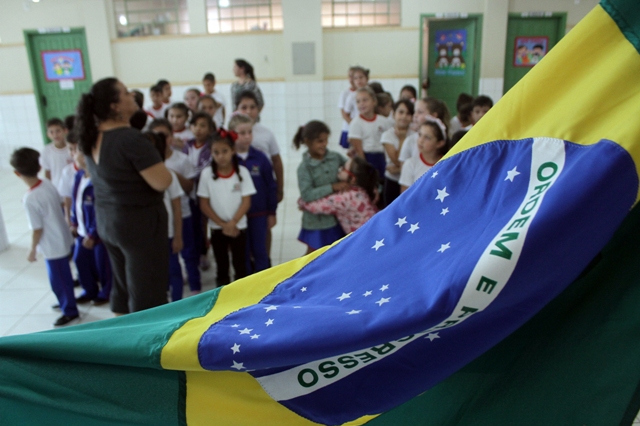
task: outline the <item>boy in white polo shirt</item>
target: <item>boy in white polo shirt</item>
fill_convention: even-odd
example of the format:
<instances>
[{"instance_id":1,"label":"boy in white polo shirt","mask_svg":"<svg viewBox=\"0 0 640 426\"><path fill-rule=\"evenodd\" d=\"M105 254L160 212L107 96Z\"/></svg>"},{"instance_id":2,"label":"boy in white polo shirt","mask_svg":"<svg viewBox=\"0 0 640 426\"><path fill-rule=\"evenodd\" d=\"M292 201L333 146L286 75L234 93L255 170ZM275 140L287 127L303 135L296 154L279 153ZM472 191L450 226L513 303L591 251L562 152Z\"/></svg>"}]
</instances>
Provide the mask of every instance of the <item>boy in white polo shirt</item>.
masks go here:
<instances>
[{"instance_id":1,"label":"boy in white polo shirt","mask_svg":"<svg viewBox=\"0 0 640 426\"><path fill-rule=\"evenodd\" d=\"M15 151L11 156L10 163L15 173L30 189L25 195L23 201L26 210L29 226L33 231L31 248L28 255L28 261L32 262L36 261L36 249L41 252L45 259L51 287L58 300L63 315L54 322L53 326L64 326L79 317L74 294L74 286L68 258L73 239L64 217L60 203L60 197L54 185L48 179L40 180L37 176L40 170L39 159L40 153L30 148L22 148Z\"/></svg>"}]
</instances>

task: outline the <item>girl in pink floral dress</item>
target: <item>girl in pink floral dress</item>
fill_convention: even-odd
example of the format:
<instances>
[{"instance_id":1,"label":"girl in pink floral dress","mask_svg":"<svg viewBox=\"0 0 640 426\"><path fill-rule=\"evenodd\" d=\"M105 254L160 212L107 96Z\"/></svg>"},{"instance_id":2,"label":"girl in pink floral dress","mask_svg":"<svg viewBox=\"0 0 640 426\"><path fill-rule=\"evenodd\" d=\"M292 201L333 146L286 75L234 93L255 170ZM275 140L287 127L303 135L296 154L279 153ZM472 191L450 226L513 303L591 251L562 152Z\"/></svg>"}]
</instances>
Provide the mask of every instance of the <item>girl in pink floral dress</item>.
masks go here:
<instances>
[{"instance_id":1,"label":"girl in pink floral dress","mask_svg":"<svg viewBox=\"0 0 640 426\"><path fill-rule=\"evenodd\" d=\"M378 211L376 204L379 198L378 187L378 174L375 168L365 160L359 157L355 157L348 160L340 169L337 176L339 180L351 184L350 189L332 194L311 202L305 202L301 199L298 200L299 207L303 210L316 214L334 214L346 234L352 232L360 227Z\"/></svg>"}]
</instances>

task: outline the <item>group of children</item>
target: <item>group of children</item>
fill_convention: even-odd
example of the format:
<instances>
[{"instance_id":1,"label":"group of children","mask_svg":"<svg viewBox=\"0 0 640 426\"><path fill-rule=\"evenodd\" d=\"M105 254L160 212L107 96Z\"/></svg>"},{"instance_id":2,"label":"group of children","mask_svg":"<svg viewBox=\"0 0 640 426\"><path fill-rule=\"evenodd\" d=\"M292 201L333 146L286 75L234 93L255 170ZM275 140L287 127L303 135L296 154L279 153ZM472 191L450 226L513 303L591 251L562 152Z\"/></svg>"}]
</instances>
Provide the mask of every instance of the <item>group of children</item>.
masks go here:
<instances>
[{"instance_id":1,"label":"group of children","mask_svg":"<svg viewBox=\"0 0 640 426\"><path fill-rule=\"evenodd\" d=\"M200 269L208 269L207 250L212 247L217 267L216 285L232 282L228 260L231 252L235 280L270 267L271 228L276 225L276 209L283 196L284 173L278 145L272 132L259 122L259 104L253 91L242 92L233 100L237 110L227 117L225 99L215 88L215 77L208 72L203 79L203 91L193 87L184 93L184 102L171 103L171 84L163 79L150 88L152 104L132 126L140 128L158 151L172 173L173 183L165 192L165 203L169 217L170 278L167 286L172 301L182 298L183 278L178 255L182 257L191 292L201 291ZM446 153L450 146L493 105L489 98L460 95L457 115L451 120L445 103L432 98L419 99L413 86L403 86L398 102L377 83L368 81L369 70L353 66L349 72L350 87L342 94L339 105L344 122L340 143L349 149L346 156L328 149L330 130L323 122L314 120L301 127L293 139L294 146L307 148L297 172L300 191L299 207L304 212L299 240L306 244L309 252L331 243L357 229L411 185ZM52 286L63 314L54 325L63 325L78 317L77 303L101 304L108 302L111 283L109 259L97 233L91 180L72 131L73 117L68 117L66 123L55 118L47 123L47 134L51 140L41 154L27 148L15 151L10 164L30 188L24 199L34 238L29 260L35 260L35 247L39 246L46 260ZM75 299L68 258L73 235L75 241L72 253L83 293ZM40 166L45 170L45 180L37 179ZM138 103L143 104L143 96L139 92ZM222 126L228 118L228 131Z\"/></svg>"},{"instance_id":2,"label":"group of children","mask_svg":"<svg viewBox=\"0 0 640 426\"><path fill-rule=\"evenodd\" d=\"M338 106L344 122L339 144L347 149L348 160L339 153L327 150L329 130L324 123L312 121L300 129L294 139L295 146L307 145L307 150L298 169L298 178L301 197L299 205L304 211L299 239L309 247L309 252L333 242L362 225L377 211L391 203L431 168L494 104L488 96L473 97L461 93L457 103L457 115L452 119L444 102L434 98L417 99L416 88L407 85L401 89L399 100L394 103L391 94L384 91L380 83L369 81L369 70L359 66L349 68L349 86L340 96Z\"/></svg>"}]
</instances>

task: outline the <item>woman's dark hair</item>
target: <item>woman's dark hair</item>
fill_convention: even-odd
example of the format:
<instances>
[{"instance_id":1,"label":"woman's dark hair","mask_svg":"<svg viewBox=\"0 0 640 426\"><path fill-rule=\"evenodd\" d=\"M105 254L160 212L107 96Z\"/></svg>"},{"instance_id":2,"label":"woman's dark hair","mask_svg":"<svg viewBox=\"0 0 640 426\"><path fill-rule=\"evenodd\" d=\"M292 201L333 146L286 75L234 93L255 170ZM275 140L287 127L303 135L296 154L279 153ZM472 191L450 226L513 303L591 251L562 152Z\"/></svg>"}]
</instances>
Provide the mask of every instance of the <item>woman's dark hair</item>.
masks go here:
<instances>
[{"instance_id":1,"label":"woman's dark hair","mask_svg":"<svg viewBox=\"0 0 640 426\"><path fill-rule=\"evenodd\" d=\"M143 133L143 136L147 138L154 146L160 155L163 161L165 160L166 144L166 138L164 134L149 131Z\"/></svg>"},{"instance_id":2,"label":"woman's dark hair","mask_svg":"<svg viewBox=\"0 0 640 426\"><path fill-rule=\"evenodd\" d=\"M129 122L131 127L136 128L134 129L142 130L145 126L149 117L146 112L140 109L140 110L136 111L130 118Z\"/></svg>"},{"instance_id":3,"label":"woman's dark hair","mask_svg":"<svg viewBox=\"0 0 640 426\"><path fill-rule=\"evenodd\" d=\"M248 76L255 82L256 80L254 73L254 69L252 65L250 63L243 59L237 59L236 58L235 63L239 68L243 69L244 73Z\"/></svg>"},{"instance_id":4,"label":"woman's dark hair","mask_svg":"<svg viewBox=\"0 0 640 426\"><path fill-rule=\"evenodd\" d=\"M134 97L135 101L139 108L143 109L144 99L144 94L138 90L132 90L132 92L134 95Z\"/></svg>"},{"instance_id":5,"label":"woman's dark hair","mask_svg":"<svg viewBox=\"0 0 640 426\"><path fill-rule=\"evenodd\" d=\"M436 122L427 120L420 125L422 126L426 126L430 127L433 131L435 136L438 141L444 140L444 145L438 149L438 154L443 157L449 150L451 146L446 134L444 134L440 126Z\"/></svg>"},{"instance_id":6,"label":"woman's dark hair","mask_svg":"<svg viewBox=\"0 0 640 426\"><path fill-rule=\"evenodd\" d=\"M351 170L349 170L355 177L356 185L364 189L373 203L376 198L376 193L379 183L379 178L378 173L375 167L362 158L355 155L351 160Z\"/></svg>"},{"instance_id":7,"label":"woman's dark hair","mask_svg":"<svg viewBox=\"0 0 640 426\"><path fill-rule=\"evenodd\" d=\"M67 115L64 119L64 124L68 131L70 132L74 129L75 121L75 115Z\"/></svg>"},{"instance_id":8,"label":"woman's dark hair","mask_svg":"<svg viewBox=\"0 0 640 426\"><path fill-rule=\"evenodd\" d=\"M116 115L111 108L112 104L119 102L119 91L117 87L118 80L115 78L105 78L95 83L89 92L82 95L78 104L75 123L79 140L79 147L81 152L88 156L92 156L92 150L96 143L98 135L98 123L108 119L112 118Z\"/></svg>"},{"instance_id":9,"label":"woman's dark hair","mask_svg":"<svg viewBox=\"0 0 640 426\"><path fill-rule=\"evenodd\" d=\"M185 103L181 102L179 102L171 105L165 112L165 118L168 118L169 111L173 109L176 109L181 111L187 117L189 117L189 113L190 111L188 107Z\"/></svg>"},{"instance_id":10,"label":"woman's dark hair","mask_svg":"<svg viewBox=\"0 0 640 426\"><path fill-rule=\"evenodd\" d=\"M213 144L218 143L222 143L226 144L233 150L235 150L235 143L229 134L222 136L219 131L214 134L212 144L212 154L213 152ZM240 173L239 164L239 160L237 155L232 155L232 162L233 168L238 177L239 180L242 181L242 177ZM216 162L212 160L211 162L212 174L214 180L217 180L219 176Z\"/></svg>"},{"instance_id":11,"label":"woman's dark hair","mask_svg":"<svg viewBox=\"0 0 640 426\"><path fill-rule=\"evenodd\" d=\"M301 145L312 141L319 138L321 134L325 133L330 134L330 130L328 126L323 122L316 120L312 120L304 126L300 126L293 139L293 143L297 150L301 147Z\"/></svg>"},{"instance_id":12,"label":"woman's dark hair","mask_svg":"<svg viewBox=\"0 0 640 426\"><path fill-rule=\"evenodd\" d=\"M406 85L402 87L400 93L401 93L406 90L407 91L411 92L412 94L413 99L416 99L417 97L417 92L415 87L411 85Z\"/></svg>"},{"instance_id":13,"label":"woman's dark hair","mask_svg":"<svg viewBox=\"0 0 640 426\"><path fill-rule=\"evenodd\" d=\"M404 105L407 109L411 116L412 115L413 115L415 110L414 105L414 103L407 99L399 99L393 106L394 113L400 105Z\"/></svg>"},{"instance_id":14,"label":"woman's dark hair","mask_svg":"<svg viewBox=\"0 0 640 426\"><path fill-rule=\"evenodd\" d=\"M189 122L190 125L194 125L196 124L198 120L202 119L206 120L206 121L209 126L211 132L215 132L217 129L215 123L212 118L209 114L203 111L200 111L193 113Z\"/></svg>"}]
</instances>

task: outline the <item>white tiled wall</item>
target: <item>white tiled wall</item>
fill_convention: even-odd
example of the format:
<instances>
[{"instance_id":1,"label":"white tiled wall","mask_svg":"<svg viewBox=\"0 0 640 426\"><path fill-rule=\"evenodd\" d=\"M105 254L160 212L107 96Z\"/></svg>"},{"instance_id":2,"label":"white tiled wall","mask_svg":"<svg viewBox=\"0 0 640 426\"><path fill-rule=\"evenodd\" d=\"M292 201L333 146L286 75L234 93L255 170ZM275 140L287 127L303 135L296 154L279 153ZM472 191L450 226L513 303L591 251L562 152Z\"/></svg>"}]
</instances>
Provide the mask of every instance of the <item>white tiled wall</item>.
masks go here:
<instances>
[{"instance_id":1,"label":"white tiled wall","mask_svg":"<svg viewBox=\"0 0 640 426\"><path fill-rule=\"evenodd\" d=\"M503 90L504 78L481 78L479 84L479 94L489 96L493 100L494 104L503 96Z\"/></svg>"},{"instance_id":2,"label":"white tiled wall","mask_svg":"<svg viewBox=\"0 0 640 426\"><path fill-rule=\"evenodd\" d=\"M337 147L342 125L342 121L337 105L340 94L347 86L346 80L329 80L312 82L265 82L259 83L266 105L261 116L261 122L273 131L279 143L282 157L287 157L293 150L292 139L298 127L313 119L318 119L326 122L332 130L331 143L332 147ZM0 96L0 169L9 167L8 162L12 151L18 147L27 146L40 150L43 146L34 94ZM409 84L417 87L418 79L377 79L389 93L396 99L402 86ZM184 91L193 86L174 86L172 98L177 101L182 99ZM219 84L216 88L230 101L230 84ZM145 94L145 99L148 103L148 88L137 88Z\"/></svg>"}]
</instances>

